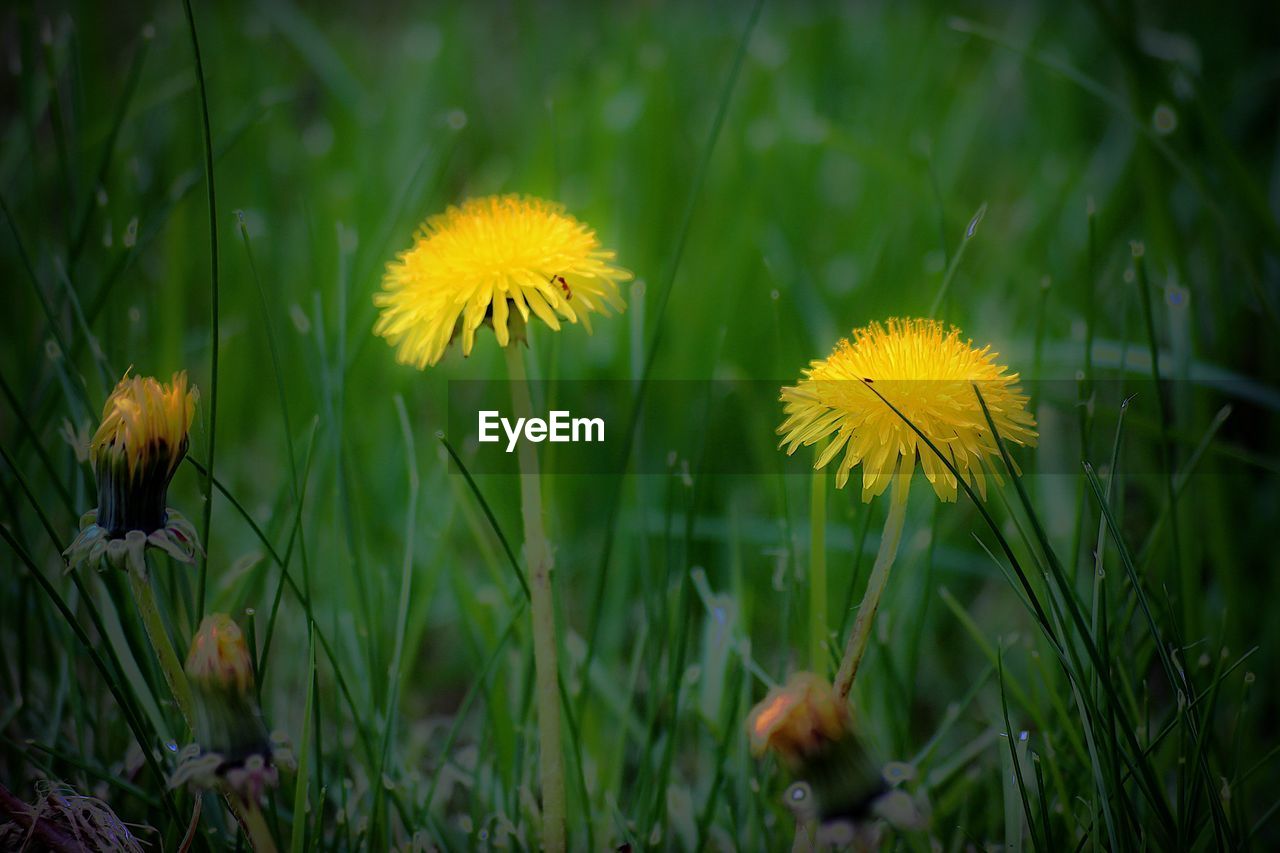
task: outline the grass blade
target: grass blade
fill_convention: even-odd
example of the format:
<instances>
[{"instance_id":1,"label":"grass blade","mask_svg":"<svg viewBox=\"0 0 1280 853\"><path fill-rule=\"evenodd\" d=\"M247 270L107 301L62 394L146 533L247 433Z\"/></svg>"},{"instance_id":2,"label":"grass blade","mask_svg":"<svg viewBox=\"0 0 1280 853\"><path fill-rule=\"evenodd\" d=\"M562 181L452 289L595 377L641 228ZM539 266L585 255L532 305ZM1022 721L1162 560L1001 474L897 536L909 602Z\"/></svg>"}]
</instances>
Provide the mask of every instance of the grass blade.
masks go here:
<instances>
[{"instance_id":1,"label":"grass blade","mask_svg":"<svg viewBox=\"0 0 1280 853\"><path fill-rule=\"evenodd\" d=\"M213 498L213 482L215 467L219 359L220 317L218 223L214 169L214 156L205 75L191 0L183 0L194 59L200 101L204 150L204 173L206 185L209 221L211 325L210 332L210 381L208 411L208 447L205 465L206 472L203 485L203 512L201 530L202 553L197 584L195 616L197 622L203 618L206 594Z\"/></svg>"}]
</instances>

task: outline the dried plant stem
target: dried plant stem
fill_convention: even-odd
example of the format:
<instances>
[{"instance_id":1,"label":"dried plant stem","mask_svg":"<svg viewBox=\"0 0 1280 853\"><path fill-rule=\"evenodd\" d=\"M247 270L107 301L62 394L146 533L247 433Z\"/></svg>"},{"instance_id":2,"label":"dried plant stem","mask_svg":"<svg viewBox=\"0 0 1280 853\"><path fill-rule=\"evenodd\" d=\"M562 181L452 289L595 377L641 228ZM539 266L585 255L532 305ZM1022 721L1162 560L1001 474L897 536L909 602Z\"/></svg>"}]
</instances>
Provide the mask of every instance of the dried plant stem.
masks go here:
<instances>
[{"instance_id":1,"label":"dried plant stem","mask_svg":"<svg viewBox=\"0 0 1280 853\"><path fill-rule=\"evenodd\" d=\"M906 483L902 475L895 475L889 502L889 508L876 559L867 587L845 647L844 655L834 685L840 698L848 697L859 666L868 644L871 628L897 552L903 527L907 502L906 497Z\"/></svg>"},{"instance_id":2,"label":"dried plant stem","mask_svg":"<svg viewBox=\"0 0 1280 853\"><path fill-rule=\"evenodd\" d=\"M566 799L561 741L560 700L558 689L558 652L551 573L553 561L543 526L539 468L536 452L528 441L518 444L522 515L525 538L524 551L530 587L536 683L536 694L540 747L540 778L542 797L542 848L546 851L561 851L565 849L565 825ZM516 417L532 418L532 403L521 349L515 341L504 347Z\"/></svg>"},{"instance_id":3,"label":"dried plant stem","mask_svg":"<svg viewBox=\"0 0 1280 853\"><path fill-rule=\"evenodd\" d=\"M161 617L150 580L144 546L130 547L128 561L128 574L133 595L153 650L156 654L169 689L180 710L189 730L194 732L195 718L193 697L180 661L175 651Z\"/></svg>"}]
</instances>

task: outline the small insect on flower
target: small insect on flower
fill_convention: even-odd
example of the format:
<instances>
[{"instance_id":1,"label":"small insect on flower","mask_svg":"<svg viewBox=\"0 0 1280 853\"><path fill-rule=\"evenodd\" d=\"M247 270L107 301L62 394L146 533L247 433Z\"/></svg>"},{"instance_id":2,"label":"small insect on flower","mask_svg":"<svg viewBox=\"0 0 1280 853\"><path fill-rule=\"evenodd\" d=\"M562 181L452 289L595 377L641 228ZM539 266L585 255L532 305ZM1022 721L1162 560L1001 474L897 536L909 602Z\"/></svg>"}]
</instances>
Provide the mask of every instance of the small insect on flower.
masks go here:
<instances>
[{"instance_id":1,"label":"small insect on flower","mask_svg":"<svg viewBox=\"0 0 1280 853\"><path fill-rule=\"evenodd\" d=\"M1034 416L1026 409L1028 399L1018 388L1018 376L997 363L990 347L977 348L956 330L932 319L893 319L854 330L851 339L842 339L827 358L813 361L798 384L781 389L786 419L777 431L788 454L824 439L831 439L816 459L815 468L823 468L843 450L844 454L836 472L837 487L843 488L854 465L863 465L862 497L865 502L885 491L897 474L907 483L918 459L939 500L955 501L959 482L943 462L902 417L914 424L985 499L987 473L1001 481L992 461L1000 453L974 390L976 385L1003 440L1033 447L1037 439ZM897 498L905 501L905 487Z\"/></svg>"},{"instance_id":2,"label":"small insect on flower","mask_svg":"<svg viewBox=\"0 0 1280 853\"><path fill-rule=\"evenodd\" d=\"M197 542L194 529L181 514L167 506L167 489L177 468L185 456L199 391L189 384L185 372L175 373L168 384L152 378L125 374L106 401L101 422L89 445L89 457L97 482L98 506L82 517L80 534L65 554L71 568L86 562L97 565L104 555L113 565L120 565L130 542L160 548L181 562L193 562Z\"/></svg>"},{"instance_id":3,"label":"small insect on flower","mask_svg":"<svg viewBox=\"0 0 1280 853\"><path fill-rule=\"evenodd\" d=\"M425 221L413 245L388 265L374 303L382 309L373 331L397 348L397 361L423 368L438 363L452 340L460 336L464 355L471 353L479 326L491 325L500 346L523 339L523 329L532 314L556 331L561 321L582 322L589 332L592 313L607 315L625 308L618 284L631 278L631 273L612 264L615 254L602 248L595 232L553 203L530 197L506 195L471 199Z\"/></svg>"}]
</instances>

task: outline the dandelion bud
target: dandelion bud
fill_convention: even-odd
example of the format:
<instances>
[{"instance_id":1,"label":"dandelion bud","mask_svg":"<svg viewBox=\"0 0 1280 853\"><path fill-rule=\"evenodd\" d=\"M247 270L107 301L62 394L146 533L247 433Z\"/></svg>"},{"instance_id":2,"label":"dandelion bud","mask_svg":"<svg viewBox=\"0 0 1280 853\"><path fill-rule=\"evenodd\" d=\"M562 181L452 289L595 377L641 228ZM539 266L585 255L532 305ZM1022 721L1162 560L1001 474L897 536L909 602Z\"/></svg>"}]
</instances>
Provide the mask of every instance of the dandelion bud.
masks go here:
<instances>
[{"instance_id":1,"label":"dandelion bud","mask_svg":"<svg viewBox=\"0 0 1280 853\"><path fill-rule=\"evenodd\" d=\"M91 442L90 454L98 486L98 523L113 538L119 538L132 529L148 534L163 527L166 519L167 487L188 449L188 434L198 394L194 388L189 390L186 374L179 372L168 385L149 377L123 377L107 400L100 425Z\"/></svg>"},{"instance_id":2,"label":"dandelion bud","mask_svg":"<svg viewBox=\"0 0 1280 853\"><path fill-rule=\"evenodd\" d=\"M752 711L747 722L753 753L758 756L772 748L793 772L802 768L808 759L823 752L832 744L843 740L850 731L851 720L847 704L838 698L830 683L813 673L799 672L792 676L785 686L774 688Z\"/></svg>"},{"instance_id":3,"label":"dandelion bud","mask_svg":"<svg viewBox=\"0 0 1280 853\"><path fill-rule=\"evenodd\" d=\"M849 707L828 681L813 673L800 672L793 675L785 686L775 688L752 710L747 722L752 751L758 756L769 750L776 752L797 780L807 783L806 796L811 795L810 807L824 826L854 823L875 818L874 808L888 789L879 769L868 759L855 733Z\"/></svg>"},{"instance_id":4,"label":"dandelion bud","mask_svg":"<svg viewBox=\"0 0 1280 853\"><path fill-rule=\"evenodd\" d=\"M83 516L81 531L65 555L71 568L86 562L96 564L105 556L110 563L121 564L127 550L117 543L130 538L145 546L158 547L180 562L193 562L197 545L194 529L181 514L167 507L167 488L189 445L188 435L199 393L189 385L185 372L178 372L167 385L151 377L123 377L105 404L102 420L89 445L89 456L98 485L98 506Z\"/></svg>"},{"instance_id":5,"label":"dandelion bud","mask_svg":"<svg viewBox=\"0 0 1280 853\"><path fill-rule=\"evenodd\" d=\"M255 683L251 658L242 631L227 614L216 613L205 617L194 637L185 664L185 671L195 694L197 744L190 748L174 781L190 781L202 788L222 784L237 792L248 801L256 801L264 787L274 786L278 775L272 761L273 752L254 689Z\"/></svg>"},{"instance_id":6,"label":"dandelion bud","mask_svg":"<svg viewBox=\"0 0 1280 853\"><path fill-rule=\"evenodd\" d=\"M226 614L216 613L205 617L193 639L185 666L185 671L192 684L203 691L232 694L240 696L249 693L254 683L252 663L243 634L237 624Z\"/></svg>"}]
</instances>

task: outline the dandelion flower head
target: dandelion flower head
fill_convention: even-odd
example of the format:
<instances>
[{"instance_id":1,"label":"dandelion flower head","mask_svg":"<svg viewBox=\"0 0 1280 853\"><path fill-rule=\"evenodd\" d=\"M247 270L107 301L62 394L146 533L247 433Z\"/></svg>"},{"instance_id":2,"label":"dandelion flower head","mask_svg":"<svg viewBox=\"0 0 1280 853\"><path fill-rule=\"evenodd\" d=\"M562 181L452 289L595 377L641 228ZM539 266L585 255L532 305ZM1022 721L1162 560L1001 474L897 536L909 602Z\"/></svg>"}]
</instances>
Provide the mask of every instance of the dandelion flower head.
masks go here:
<instances>
[{"instance_id":1,"label":"dandelion flower head","mask_svg":"<svg viewBox=\"0 0 1280 853\"><path fill-rule=\"evenodd\" d=\"M501 347L519 337L531 314L556 331L562 321L582 322L590 333L591 314L624 310L618 283L631 279L631 273L612 264L615 254L602 247L594 231L555 204L531 197L504 195L472 199L425 220L412 246L387 266L380 292L373 299L382 310L373 330L397 349L397 360L421 368L438 363L453 338L460 335L464 356L471 353L479 326L490 324Z\"/></svg>"},{"instance_id":2,"label":"dandelion flower head","mask_svg":"<svg viewBox=\"0 0 1280 853\"><path fill-rule=\"evenodd\" d=\"M158 466L168 478L172 474L188 448L188 436L198 396L197 390L189 385L186 372L177 372L167 384L150 377L130 376L126 373L109 396L104 407L102 420L90 443L90 459L96 471L100 465L123 463L131 477L138 477L144 470Z\"/></svg>"},{"instance_id":3,"label":"dandelion flower head","mask_svg":"<svg viewBox=\"0 0 1280 853\"><path fill-rule=\"evenodd\" d=\"M952 502L957 498L958 480L908 423L884 402L889 402L935 445L961 476L985 498L987 473L1000 480L992 461L1000 454L973 386L979 389L1001 438L1017 445L1035 446L1037 437L1034 418L1027 408L1028 399L1020 390L1017 374L1000 365L990 347L977 348L956 329L930 319L893 319L854 330L850 339L842 339L827 358L813 361L798 384L781 389L786 419L777 430L788 453L829 438L814 465L822 468L844 451L836 471L837 487L843 488L854 466L862 464L862 495L864 502L884 492L895 475L902 475L903 488L894 491L903 500L917 460L939 499Z\"/></svg>"}]
</instances>

